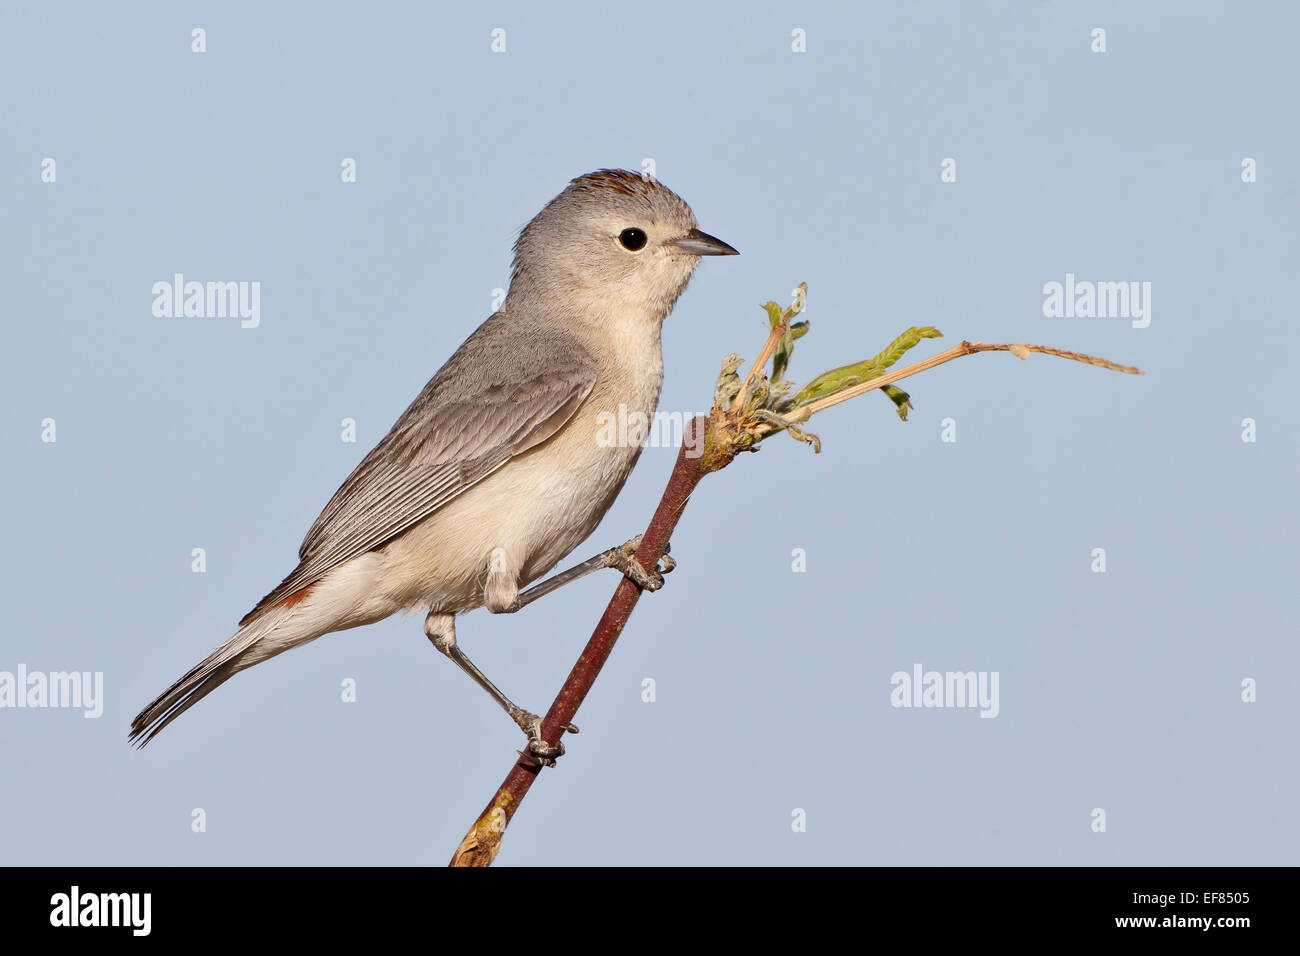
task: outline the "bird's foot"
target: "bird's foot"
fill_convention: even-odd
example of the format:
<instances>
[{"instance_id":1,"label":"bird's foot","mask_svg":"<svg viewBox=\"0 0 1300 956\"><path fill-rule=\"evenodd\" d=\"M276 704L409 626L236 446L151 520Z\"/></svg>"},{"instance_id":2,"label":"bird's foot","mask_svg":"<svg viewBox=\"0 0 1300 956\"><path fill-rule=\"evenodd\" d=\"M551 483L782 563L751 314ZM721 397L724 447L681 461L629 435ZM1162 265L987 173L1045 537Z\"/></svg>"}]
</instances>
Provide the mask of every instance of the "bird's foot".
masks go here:
<instances>
[{"instance_id":1,"label":"bird's foot","mask_svg":"<svg viewBox=\"0 0 1300 956\"><path fill-rule=\"evenodd\" d=\"M643 535L638 535L622 545L605 553L608 567L616 568L645 591L655 592L664 586L664 575L670 573L678 564L668 553L671 545L665 546L665 553L653 569L647 570L635 559L635 555L640 546Z\"/></svg>"},{"instance_id":2,"label":"bird's foot","mask_svg":"<svg viewBox=\"0 0 1300 956\"><path fill-rule=\"evenodd\" d=\"M519 751L520 755L529 758L544 767L555 767L557 759L566 752L562 741L557 741L553 746L541 738L542 719L536 715L516 707L516 712L511 712L511 716L528 737L527 751ZM564 728L567 733L576 734L580 731L576 724L568 723Z\"/></svg>"}]
</instances>

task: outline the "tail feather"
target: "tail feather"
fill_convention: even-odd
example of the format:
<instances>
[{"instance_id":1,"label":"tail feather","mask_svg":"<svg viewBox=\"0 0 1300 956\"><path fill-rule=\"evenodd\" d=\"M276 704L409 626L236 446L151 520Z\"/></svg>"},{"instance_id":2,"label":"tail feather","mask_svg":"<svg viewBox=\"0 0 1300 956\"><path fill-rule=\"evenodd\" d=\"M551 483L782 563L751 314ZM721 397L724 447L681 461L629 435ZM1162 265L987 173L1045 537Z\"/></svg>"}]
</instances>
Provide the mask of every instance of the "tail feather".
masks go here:
<instances>
[{"instance_id":1,"label":"tail feather","mask_svg":"<svg viewBox=\"0 0 1300 956\"><path fill-rule=\"evenodd\" d=\"M205 659L192 668L140 712L133 720L128 740L143 748L175 719L238 672L279 653L309 637L296 640L280 640L280 634L273 643L265 640L283 621L289 610L273 608L243 627Z\"/></svg>"},{"instance_id":2,"label":"tail feather","mask_svg":"<svg viewBox=\"0 0 1300 956\"><path fill-rule=\"evenodd\" d=\"M140 713L132 723L128 740L142 748L175 719L239 671L232 663L225 663L205 672L195 669L179 680Z\"/></svg>"}]
</instances>

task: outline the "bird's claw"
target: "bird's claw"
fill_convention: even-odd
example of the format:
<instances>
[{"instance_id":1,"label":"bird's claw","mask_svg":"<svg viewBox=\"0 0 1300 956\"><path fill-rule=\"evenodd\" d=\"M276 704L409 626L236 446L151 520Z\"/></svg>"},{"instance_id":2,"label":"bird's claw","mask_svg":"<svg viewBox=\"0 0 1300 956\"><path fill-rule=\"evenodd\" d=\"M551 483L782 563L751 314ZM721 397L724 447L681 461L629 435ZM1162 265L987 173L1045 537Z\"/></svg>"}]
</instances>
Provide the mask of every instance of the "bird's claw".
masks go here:
<instances>
[{"instance_id":1,"label":"bird's claw","mask_svg":"<svg viewBox=\"0 0 1300 956\"><path fill-rule=\"evenodd\" d=\"M542 718L527 712L522 712L514 718L528 738L527 751L519 751L521 757L526 757L544 767L555 767L557 759L565 753L563 741L558 741L553 745L541 738ZM580 733L578 726L570 722L565 725L565 732L572 734Z\"/></svg>"},{"instance_id":2,"label":"bird's claw","mask_svg":"<svg viewBox=\"0 0 1300 956\"><path fill-rule=\"evenodd\" d=\"M644 591L655 592L664 586L664 575L674 570L677 565L676 560L669 556L670 544L665 546L665 552L652 570L647 570L635 559L635 555L640 546L643 535L637 535L618 548L612 549L609 555L610 566L618 569Z\"/></svg>"},{"instance_id":3,"label":"bird's claw","mask_svg":"<svg viewBox=\"0 0 1300 956\"><path fill-rule=\"evenodd\" d=\"M527 752L519 751L521 757L525 757L537 763L543 767L552 768L556 766L556 760L566 752L562 742L558 742L553 746L537 739L530 739L528 745Z\"/></svg>"}]
</instances>

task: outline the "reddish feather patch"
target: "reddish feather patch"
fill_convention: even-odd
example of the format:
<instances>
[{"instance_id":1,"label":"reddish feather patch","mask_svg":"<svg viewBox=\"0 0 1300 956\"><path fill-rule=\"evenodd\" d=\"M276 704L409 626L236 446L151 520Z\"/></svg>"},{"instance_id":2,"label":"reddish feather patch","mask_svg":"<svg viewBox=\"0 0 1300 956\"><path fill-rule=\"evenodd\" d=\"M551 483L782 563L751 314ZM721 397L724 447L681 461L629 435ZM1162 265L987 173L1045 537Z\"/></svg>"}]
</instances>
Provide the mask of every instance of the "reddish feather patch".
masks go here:
<instances>
[{"instance_id":1,"label":"reddish feather patch","mask_svg":"<svg viewBox=\"0 0 1300 956\"><path fill-rule=\"evenodd\" d=\"M272 608L280 608L291 609L301 602L308 594L315 585L315 582L290 594L275 604Z\"/></svg>"}]
</instances>

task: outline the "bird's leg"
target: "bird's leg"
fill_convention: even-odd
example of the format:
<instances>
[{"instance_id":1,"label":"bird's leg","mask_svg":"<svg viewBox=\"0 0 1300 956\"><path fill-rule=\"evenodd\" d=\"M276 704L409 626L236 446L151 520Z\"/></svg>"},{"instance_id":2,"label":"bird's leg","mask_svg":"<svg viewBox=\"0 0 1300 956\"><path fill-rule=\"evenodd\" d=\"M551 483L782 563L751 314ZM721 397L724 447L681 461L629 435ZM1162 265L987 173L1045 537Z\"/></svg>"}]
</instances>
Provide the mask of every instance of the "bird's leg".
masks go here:
<instances>
[{"instance_id":1,"label":"bird's leg","mask_svg":"<svg viewBox=\"0 0 1300 956\"><path fill-rule=\"evenodd\" d=\"M515 704L498 689L458 647L455 634L454 615L431 611L426 618L424 628L426 634L436 649L454 662L496 701L529 738L528 755L544 766L554 766L556 758L564 754L564 746L561 741L552 746L540 738L542 719ZM578 733L578 727L570 723L565 728L568 733Z\"/></svg>"},{"instance_id":2,"label":"bird's leg","mask_svg":"<svg viewBox=\"0 0 1300 956\"><path fill-rule=\"evenodd\" d=\"M676 561L667 554L668 547L654 570L646 571L634 557L643 536L639 535L620 546L609 549L574 567L553 576L517 594L513 601L499 608L489 607L494 613L512 613L543 596L595 571L606 568L616 568L643 590L652 592L661 589L664 583L663 575L671 572L676 566Z\"/></svg>"}]
</instances>

